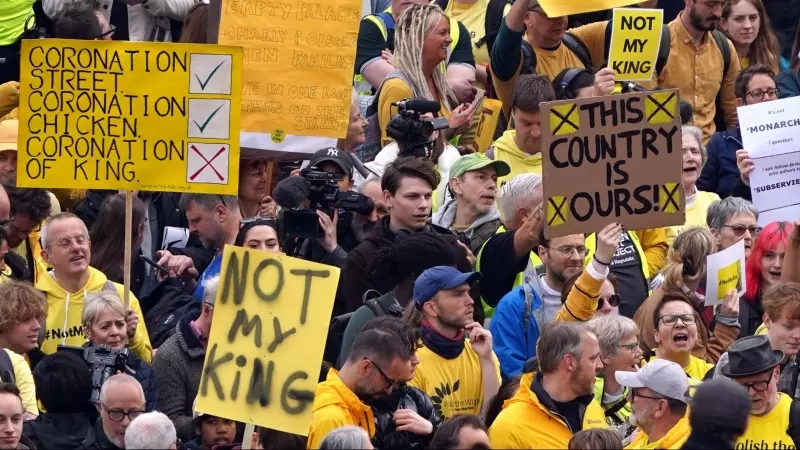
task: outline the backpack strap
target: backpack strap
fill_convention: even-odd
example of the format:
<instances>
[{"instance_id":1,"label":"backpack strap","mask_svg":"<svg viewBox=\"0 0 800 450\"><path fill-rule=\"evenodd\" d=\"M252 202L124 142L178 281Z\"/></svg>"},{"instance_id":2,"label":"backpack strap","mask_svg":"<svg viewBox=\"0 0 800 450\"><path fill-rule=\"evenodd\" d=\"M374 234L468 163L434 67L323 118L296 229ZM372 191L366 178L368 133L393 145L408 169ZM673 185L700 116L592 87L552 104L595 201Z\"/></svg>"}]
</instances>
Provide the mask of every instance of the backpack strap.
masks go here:
<instances>
[{"instance_id":1,"label":"backpack strap","mask_svg":"<svg viewBox=\"0 0 800 450\"><path fill-rule=\"evenodd\" d=\"M670 30L667 24L662 25L662 30L660 44L658 55L656 61L656 72L657 76L661 74L662 71L666 65L670 54L670 45L671 35Z\"/></svg>"},{"instance_id":2,"label":"backpack strap","mask_svg":"<svg viewBox=\"0 0 800 450\"><path fill-rule=\"evenodd\" d=\"M591 54L583 41L576 36L568 32L564 34L562 40L563 44L578 57L586 69L594 73Z\"/></svg>"},{"instance_id":3,"label":"backpack strap","mask_svg":"<svg viewBox=\"0 0 800 450\"><path fill-rule=\"evenodd\" d=\"M8 353L7 349L0 348L0 381L7 383L15 383L15 374L13 364Z\"/></svg>"},{"instance_id":4,"label":"backpack strap","mask_svg":"<svg viewBox=\"0 0 800 450\"><path fill-rule=\"evenodd\" d=\"M723 78L728 71L730 67L731 61L731 55L730 48L728 44L728 39L722 31L716 29L712 31L712 35L722 55L723 59Z\"/></svg>"},{"instance_id":5,"label":"backpack strap","mask_svg":"<svg viewBox=\"0 0 800 450\"><path fill-rule=\"evenodd\" d=\"M363 303L365 304L364 305L368 307L372 312L375 317L378 317L384 315L377 302L376 299L372 298Z\"/></svg>"},{"instance_id":6,"label":"backpack strap","mask_svg":"<svg viewBox=\"0 0 800 450\"><path fill-rule=\"evenodd\" d=\"M523 290L525 297L525 306L523 316L523 328L526 333L528 329L530 324L530 317L532 308L533 296L530 286L526 282L523 286Z\"/></svg>"},{"instance_id":7,"label":"backpack strap","mask_svg":"<svg viewBox=\"0 0 800 450\"><path fill-rule=\"evenodd\" d=\"M793 399L790 406L789 420L789 424L786 433L796 442L800 442L800 424L796 423L800 420L800 401L796 399Z\"/></svg>"},{"instance_id":8,"label":"backpack strap","mask_svg":"<svg viewBox=\"0 0 800 450\"><path fill-rule=\"evenodd\" d=\"M531 74L536 73L537 62L537 58L534 50L532 46L523 38L521 47L522 53L522 63L521 74Z\"/></svg>"}]
</instances>

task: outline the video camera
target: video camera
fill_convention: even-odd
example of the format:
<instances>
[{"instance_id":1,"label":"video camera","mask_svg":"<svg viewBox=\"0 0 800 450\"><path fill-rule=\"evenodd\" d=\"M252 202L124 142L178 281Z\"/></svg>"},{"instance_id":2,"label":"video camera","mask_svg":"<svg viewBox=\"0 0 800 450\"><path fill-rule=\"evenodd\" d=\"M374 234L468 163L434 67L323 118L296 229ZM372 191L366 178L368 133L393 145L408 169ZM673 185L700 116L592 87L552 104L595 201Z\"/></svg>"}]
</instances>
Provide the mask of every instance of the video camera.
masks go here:
<instances>
[{"instance_id":1,"label":"video camera","mask_svg":"<svg viewBox=\"0 0 800 450\"><path fill-rule=\"evenodd\" d=\"M116 349L112 349L108 346L102 345L97 346L77 347L59 345L57 351L69 351L81 357L87 364L91 372L92 388L92 392L90 401L93 405L99 401L101 387L108 378L120 371L124 373L129 353L128 348Z\"/></svg>"},{"instance_id":2,"label":"video camera","mask_svg":"<svg viewBox=\"0 0 800 450\"><path fill-rule=\"evenodd\" d=\"M443 117L438 117L431 119L421 119L419 115L427 113L438 113L441 109L439 102L421 99L408 99L391 104L398 107L398 114L394 115L387 126L387 135L397 142L399 149L399 156L412 156L429 158L433 150L434 139L432 137L434 131L449 128L449 121Z\"/></svg>"}]
</instances>

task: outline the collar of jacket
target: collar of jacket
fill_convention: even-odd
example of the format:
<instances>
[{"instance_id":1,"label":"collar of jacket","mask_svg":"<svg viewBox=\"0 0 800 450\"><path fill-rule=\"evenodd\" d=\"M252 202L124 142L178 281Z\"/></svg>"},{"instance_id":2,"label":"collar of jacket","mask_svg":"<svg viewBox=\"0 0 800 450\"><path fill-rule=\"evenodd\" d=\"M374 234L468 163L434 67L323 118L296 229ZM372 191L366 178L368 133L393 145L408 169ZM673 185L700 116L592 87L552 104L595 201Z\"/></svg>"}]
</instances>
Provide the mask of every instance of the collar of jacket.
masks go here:
<instances>
[{"instance_id":1,"label":"collar of jacket","mask_svg":"<svg viewBox=\"0 0 800 450\"><path fill-rule=\"evenodd\" d=\"M358 396L346 386L338 375L338 370L331 368L328 373L326 379L327 386L337 393L338 396L358 422L362 423L369 428L368 433L371 438L375 433L375 423L373 411L369 406L364 404ZM322 400L318 406L316 398L314 408L325 406L327 403ZM361 422L362 414L364 420Z\"/></svg>"},{"instance_id":2,"label":"collar of jacket","mask_svg":"<svg viewBox=\"0 0 800 450\"><path fill-rule=\"evenodd\" d=\"M538 372L535 376L531 385L531 391L536 397L540 405L549 411L550 414L563 419L562 415L556 409L555 403L549 394L545 390L542 384L544 373ZM579 403L579 409L580 419L583 420L583 416L586 409L593 399L593 394L580 396L572 401Z\"/></svg>"},{"instance_id":3,"label":"collar of jacket","mask_svg":"<svg viewBox=\"0 0 800 450\"><path fill-rule=\"evenodd\" d=\"M438 355L446 359L451 360L457 358L463 352L465 345L466 333L462 328L454 338L450 338L443 335L430 324L427 320L423 319L420 329L421 338L425 346Z\"/></svg>"},{"instance_id":4,"label":"collar of jacket","mask_svg":"<svg viewBox=\"0 0 800 450\"><path fill-rule=\"evenodd\" d=\"M396 242L399 236L411 234L416 231L410 230L400 230L397 232L391 230L389 225L390 223L390 217L387 215L381 219L379 223L368 237L367 239L382 241ZM440 234L453 234L450 230L430 223L429 221L419 232L434 232Z\"/></svg>"},{"instance_id":5,"label":"collar of jacket","mask_svg":"<svg viewBox=\"0 0 800 450\"><path fill-rule=\"evenodd\" d=\"M190 322L195 320L200 317L202 310L198 311L194 311L186 315L176 326L176 334L178 334L178 341L183 351L188 354L191 358L203 358L206 352L205 348L191 329Z\"/></svg>"}]
</instances>

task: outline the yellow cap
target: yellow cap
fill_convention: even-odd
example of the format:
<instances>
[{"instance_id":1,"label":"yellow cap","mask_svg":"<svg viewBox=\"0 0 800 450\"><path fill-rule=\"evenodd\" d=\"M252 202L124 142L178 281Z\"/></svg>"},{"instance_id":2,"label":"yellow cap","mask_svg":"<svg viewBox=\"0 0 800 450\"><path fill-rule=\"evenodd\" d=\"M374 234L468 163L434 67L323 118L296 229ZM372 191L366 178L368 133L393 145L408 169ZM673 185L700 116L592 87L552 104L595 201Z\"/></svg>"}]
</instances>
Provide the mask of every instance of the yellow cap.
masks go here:
<instances>
[{"instance_id":1,"label":"yellow cap","mask_svg":"<svg viewBox=\"0 0 800 450\"><path fill-rule=\"evenodd\" d=\"M15 152L18 148L18 135L19 121L16 119L8 119L0 122L0 151L14 150Z\"/></svg>"}]
</instances>

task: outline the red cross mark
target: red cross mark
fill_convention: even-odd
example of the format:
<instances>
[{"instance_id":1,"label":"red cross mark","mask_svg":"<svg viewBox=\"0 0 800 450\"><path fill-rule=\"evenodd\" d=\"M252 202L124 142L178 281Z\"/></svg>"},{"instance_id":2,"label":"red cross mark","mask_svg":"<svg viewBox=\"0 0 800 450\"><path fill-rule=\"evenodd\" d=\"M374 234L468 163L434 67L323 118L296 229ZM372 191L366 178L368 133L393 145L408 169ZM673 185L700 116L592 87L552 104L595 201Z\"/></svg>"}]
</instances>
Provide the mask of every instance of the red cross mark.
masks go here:
<instances>
[{"instance_id":1,"label":"red cross mark","mask_svg":"<svg viewBox=\"0 0 800 450\"><path fill-rule=\"evenodd\" d=\"M192 145L190 149L194 150L206 163L198 170L194 174L189 177L192 182L199 174L204 171L206 167L210 167L215 173L220 181L224 181L224 177L212 164L213 161L223 153L224 153L227 147L221 147L214 156L208 159L200 152L196 146Z\"/></svg>"}]
</instances>

